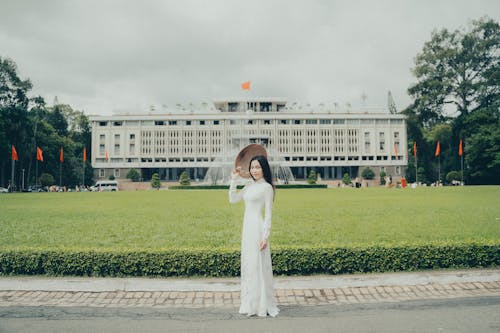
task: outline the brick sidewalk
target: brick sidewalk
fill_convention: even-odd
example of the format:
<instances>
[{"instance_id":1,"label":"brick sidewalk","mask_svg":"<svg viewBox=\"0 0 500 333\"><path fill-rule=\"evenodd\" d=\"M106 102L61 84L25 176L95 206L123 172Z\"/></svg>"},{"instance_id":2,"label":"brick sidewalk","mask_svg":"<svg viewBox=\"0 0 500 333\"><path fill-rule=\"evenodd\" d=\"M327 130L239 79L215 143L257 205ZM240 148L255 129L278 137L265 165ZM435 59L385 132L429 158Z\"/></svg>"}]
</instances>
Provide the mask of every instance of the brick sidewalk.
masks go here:
<instances>
[{"instance_id":1,"label":"brick sidewalk","mask_svg":"<svg viewBox=\"0 0 500 333\"><path fill-rule=\"evenodd\" d=\"M234 308L240 307L239 292L233 291L133 291L84 292L74 291L24 291L20 290L10 291L0 291L0 307L19 306L106 307L111 307L186 308L221 307ZM307 306L341 304L355 304L383 302L394 302L429 299L442 299L487 296L500 296L500 280L491 282L472 282L441 284L435 283L416 285L352 287L313 289L276 289L275 294L279 305L303 305Z\"/></svg>"}]
</instances>

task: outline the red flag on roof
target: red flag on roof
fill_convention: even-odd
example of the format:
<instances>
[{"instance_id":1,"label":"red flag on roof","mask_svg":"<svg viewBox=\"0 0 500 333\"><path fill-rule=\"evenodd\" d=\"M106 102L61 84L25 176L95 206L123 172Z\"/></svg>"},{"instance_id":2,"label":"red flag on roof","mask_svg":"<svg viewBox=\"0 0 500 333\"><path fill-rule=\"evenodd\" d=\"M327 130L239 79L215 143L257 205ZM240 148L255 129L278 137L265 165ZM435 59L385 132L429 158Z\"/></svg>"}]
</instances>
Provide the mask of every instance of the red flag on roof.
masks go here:
<instances>
[{"instance_id":1,"label":"red flag on roof","mask_svg":"<svg viewBox=\"0 0 500 333\"><path fill-rule=\"evenodd\" d=\"M243 83L241 85L242 90L250 90L250 81L247 81Z\"/></svg>"}]
</instances>

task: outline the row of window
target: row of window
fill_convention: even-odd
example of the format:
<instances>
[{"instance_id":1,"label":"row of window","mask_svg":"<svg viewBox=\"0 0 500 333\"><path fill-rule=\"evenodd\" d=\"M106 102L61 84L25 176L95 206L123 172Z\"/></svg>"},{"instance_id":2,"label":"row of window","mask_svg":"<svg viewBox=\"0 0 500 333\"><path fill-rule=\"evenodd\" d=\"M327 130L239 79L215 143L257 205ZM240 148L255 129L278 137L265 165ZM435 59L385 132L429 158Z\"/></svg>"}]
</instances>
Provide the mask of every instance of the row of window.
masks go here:
<instances>
[{"instance_id":1,"label":"row of window","mask_svg":"<svg viewBox=\"0 0 500 333\"><path fill-rule=\"evenodd\" d=\"M348 129L348 137L358 137L358 130L354 129ZM306 130L306 137L316 137L316 132L312 130ZM380 131L379 134L379 142L385 142L385 132ZM393 132L393 137L395 142L399 143L400 133L398 132ZM104 145L106 136L105 134L99 134L99 143ZM153 133L150 131L142 131L142 137L152 137ZM120 142L121 134L114 134L115 144ZM176 136L181 136L180 133L182 133L177 131L175 132L169 132L169 137ZM370 132L366 131L364 134L365 142L370 140ZM135 141L136 134L132 133L128 135L130 141ZM163 136L164 138L166 132L154 132L155 136ZM207 136L209 134L205 132L198 132L197 135L199 137ZM320 134L321 137L328 136L330 134L326 131L321 131ZM344 131L342 130L333 131L337 137L337 133L343 136ZM184 136L193 136L193 132L182 132ZM210 136L221 136L221 132L212 132ZM301 131L294 131L294 136L303 134ZM280 130L280 136L284 136L288 133L281 131ZM258 134L255 131L251 134ZM267 134L271 134L270 132Z\"/></svg>"},{"instance_id":2,"label":"row of window","mask_svg":"<svg viewBox=\"0 0 500 333\"><path fill-rule=\"evenodd\" d=\"M341 125L345 124L352 125L371 125L375 124L379 125L398 124L403 124L403 119L278 119L275 123L283 125L298 125L305 124L312 125L316 124L329 125ZM197 125L201 126L210 125L220 125L225 122L222 120L158 120L154 121L141 121L141 126L176 126L180 125L187 126ZM261 124L264 125L270 125L274 124L275 119L254 120L256 119L240 120L231 120L229 120L229 125L240 125L241 123L251 125ZM124 126L125 124L129 126L139 126L139 121L111 121L112 126ZM108 126L108 121L102 121L98 123L100 127L104 127Z\"/></svg>"},{"instance_id":3,"label":"row of window","mask_svg":"<svg viewBox=\"0 0 500 333\"><path fill-rule=\"evenodd\" d=\"M291 161L402 161L402 157L376 156L359 156L349 155L347 156L285 156L284 160L288 162ZM216 161L214 157L209 158L207 157L200 158L190 157L179 157L175 158L159 157L154 158L141 158L140 163L163 163L170 162L168 163L193 162L211 162ZM117 158L112 160L112 162L119 163L136 163L140 160L136 158L129 158L125 159ZM120 169L114 169L114 177L120 177ZM98 162L107 162L103 159L98 159Z\"/></svg>"}]
</instances>

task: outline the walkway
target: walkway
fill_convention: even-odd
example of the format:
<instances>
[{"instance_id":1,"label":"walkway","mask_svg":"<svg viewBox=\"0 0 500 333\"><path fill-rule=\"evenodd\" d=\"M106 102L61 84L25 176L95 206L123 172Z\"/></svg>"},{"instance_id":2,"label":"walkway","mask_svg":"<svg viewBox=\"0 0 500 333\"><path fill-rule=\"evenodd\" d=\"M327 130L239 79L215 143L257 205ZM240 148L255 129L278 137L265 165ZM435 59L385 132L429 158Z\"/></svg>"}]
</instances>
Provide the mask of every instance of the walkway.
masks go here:
<instances>
[{"instance_id":1,"label":"walkway","mask_svg":"<svg viewBox=\"0 0 500 333\"><path fill-rule=\"evenodd\" d=\"M150 278L100 278L0 277L0 307L21 306L91 307L162 308L197 308L216 307L235 308L239 307L239 278L220 279L210 278L204 279ZM275 277L275 294L279 305L299 305L303 306L353 304L385 302L397 302L430 299L442 299L493 296L500 296L500 269L487 269L483 270L437 271L406 273L365 274L332 276Z\"/></svg>"}]
</instances>

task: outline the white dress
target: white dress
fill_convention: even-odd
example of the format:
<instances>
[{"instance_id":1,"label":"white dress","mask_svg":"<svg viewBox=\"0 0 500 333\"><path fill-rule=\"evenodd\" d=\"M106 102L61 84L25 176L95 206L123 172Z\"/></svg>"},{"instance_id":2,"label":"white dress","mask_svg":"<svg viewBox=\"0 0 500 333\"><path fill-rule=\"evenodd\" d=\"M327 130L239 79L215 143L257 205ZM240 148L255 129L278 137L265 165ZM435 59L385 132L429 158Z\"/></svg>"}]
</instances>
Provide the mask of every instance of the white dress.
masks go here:
<instances>
[{"instance_id":1,"label":"white dress","mask_svg":"<svg viewBox=\"0 0 500 333\"><path fill-rule=\"evenodd\" d=\"M235 181L231 181L229 193L229 199L230 203L234 203L245 200L245 210L243 224L241 250L241 294L240 298L241 302L239 313L249 315L265 316L269 315L274 317L278 315L279 311L275 301L274 292L272 266L269 242L265 249L261 251L259 249L259 243L264 239L268 239L270 234L273 198L274 195L272 186L262 178L258 181L253 181L238 192ZM261 213L264 211L264 219Z\"/></svg>"}]
</instances>

